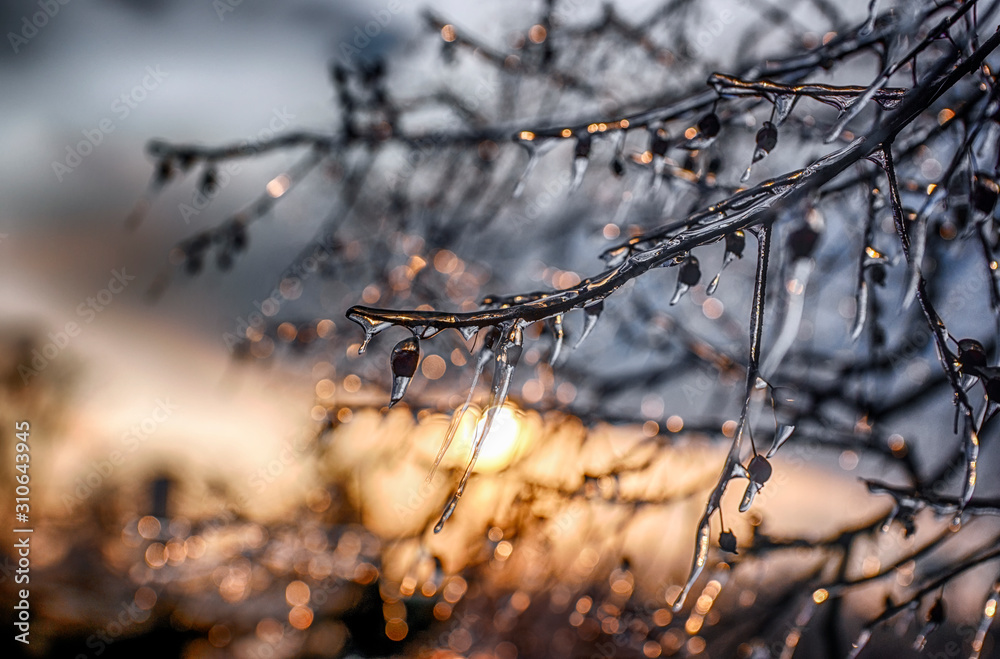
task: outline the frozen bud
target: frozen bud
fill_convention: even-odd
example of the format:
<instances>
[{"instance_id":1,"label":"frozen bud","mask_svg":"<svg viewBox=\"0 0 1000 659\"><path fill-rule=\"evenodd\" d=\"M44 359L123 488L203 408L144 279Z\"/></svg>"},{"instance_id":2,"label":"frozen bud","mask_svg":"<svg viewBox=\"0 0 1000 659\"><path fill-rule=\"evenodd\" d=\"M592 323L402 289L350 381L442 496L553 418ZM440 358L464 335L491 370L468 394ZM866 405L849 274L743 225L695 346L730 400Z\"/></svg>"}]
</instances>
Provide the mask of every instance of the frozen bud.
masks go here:
<instances>
[{"instance_id":1,"label":"frozen bud","mask_svg":"<svg viewBox=\"0 0 1000 659\"><path fill-rule=\"evenodd\" d=\"M987 358L985 350L982 344L976 340L967 338L963 339L958 342L958 361L961 369L976 368L986 367L987 363Z\"/></svg>"},{"instance_id":2,"label":"frozen bud","mask_svg":"<svg viewBox=\"0 0 1000 659\"><path fill-rule=\"evenodd\" d=\"M402 399L416 370L419 359L419 345L418 340L414 335L401 341L393 348L390 358L390 362L393 378L389 407L393 406Z\"/></svg>"},{"instance_id":3,"label":"frozen bud","mask_svg":"<svg viewBox=\"0 0 1000 659\"><path fill-rule=\"evenodd\" d=\"M769 121L765 121L761 128L756 135L756 145L765 152L769 152L773 150L777 143L778 133L776 126Z\"/></svg>"},{"instance_id":4,"label":"frozen bud","mask_svg":"<svg viewBox=\"0 0 1000 659\"><path fill-rule=\"evenodd\" d=\"M394 376L413 377L416 371L419 360L419 346L417 337L411 336L397 343L392 352L391 359L391 367Z\"/></svg>"},{"instance_id":5,"label":"frozen bud","mask_svg":"<svg viewBox=\"0 0 1000 659\"><path fill-rule=\"evenodd\" d=\"M734 554L738 554L737 547L737 540L735 535L731 531L727 530L720 533L719 544L722 550Z\"/></svg>"},{"instance_id":6,"label":"frozen bud","mask_svg":"<svg viewBox=\"0 0 1000 659\"><path fill-rule=\"evenodd\" d=\"M767 459L760 455L756 455L750 462L747 469L750 480L759 484L764 484L770 478L772 471L772 467Z\"/></svg>"},{"instance_id":7,"label":"frozen bud","mask_svg":"<svg viewBox=\"0 0 1000 659\"><path fill-rule=\"evenodd\" d=\"M819 233L807 224L803 224L802 226L791 233L788 237L788 247L791 252L793 257L797 259L804 258L808 258L814 251L819 238Z\"/></svg>"},{"instance_id":8,"label":"frozen bud","mask_svg":"<svg viewBox=\"0 0 1000 659\"><path fill-rule=\"evenodd\" d=\"M995 206L1000 195L1000 186L995 179L984 172L978 172L974 178L974 183L971 198L973 206L979 211L988 215L992 213Z\"/></svg>"},{"instance_id":9,"label":"frozen bud","mask_svg":"<svg viewBox=\"0 0 1000 659\"><path fill-rule=\"evenodd\" d=\"M943 598L939 597L927 612L927 622L937 625L939 625L945 620L945 611L943 603Z\"/></svg>"},{"instance_id":10,"label":"frozen bud","mask_svg":"<svg viewBox=\"0 0 1000 659\"><path fill-rule=\"evenodd\" d=\"M688 256L680 266L679 281L690 287L698 284L701 277L701 273L698 259L693 256Z\"/></svg>"},{"instance_id":11,"label":"frozen bud","mask_svg":"<svg viewBox=\"0 0 1000 659\"><path fill-rule=\"evenodd\" d=\"M886 279L886 270L884 264L880 263L876 263L870 266L871 279L873 283L880 286L884 286Z\"/></svg>"},{"instance_id":12,"label":"frozen bud","mask_svg":"<svg viewBox=\"0 0 1000 659\"><path fill-rule=\"evenodd\" d=\"M653 133L651 141L650 149L654 155L661 156L661 157L665 155L669 146L669 134L665 129L659 128Z\"/></svg>"},{"instance_id":13,"label":"frozen bud","mask_svg":"<svg viewBox=\"0 0 1000 659\"><path fill-rule=\"evenodd\" d=\"M738 230L725 235L725 250L739 258L742 258L746 243L745 234L742 230Z\"/></svg>"},{"instance_id":14,"label":"frozen bud","mask_svg":"<svg viewBox=\"0 0 1000 659\"><path fill-rule=\"evenodd\" d=\"M721 127L719 119L716 113L712 112L702 117L697 124L698 131L704 136L710 138L715 137L719 132Z\"/></svg>"}]
</instances>

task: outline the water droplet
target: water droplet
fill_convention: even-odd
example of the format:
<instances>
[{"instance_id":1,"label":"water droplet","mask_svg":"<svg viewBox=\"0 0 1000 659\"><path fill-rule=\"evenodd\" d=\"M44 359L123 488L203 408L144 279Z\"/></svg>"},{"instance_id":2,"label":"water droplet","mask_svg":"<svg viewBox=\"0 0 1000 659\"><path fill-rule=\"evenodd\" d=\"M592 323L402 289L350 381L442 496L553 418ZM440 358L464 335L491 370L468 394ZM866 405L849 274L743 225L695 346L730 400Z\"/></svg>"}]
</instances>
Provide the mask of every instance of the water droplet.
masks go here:
<instances>
[{"instance_id":1,"label":"water droplet","mask_svg":"<svg viewBox=\"0 0 1000 659\"><path fill-rule=\"evenodd\" d=\"M393 378L389 407L393 406L402 399L416 370L419 359L419 345L417 337L411 336L397 343L391 354L390 361Z\"/></svg>"}]
</instances>

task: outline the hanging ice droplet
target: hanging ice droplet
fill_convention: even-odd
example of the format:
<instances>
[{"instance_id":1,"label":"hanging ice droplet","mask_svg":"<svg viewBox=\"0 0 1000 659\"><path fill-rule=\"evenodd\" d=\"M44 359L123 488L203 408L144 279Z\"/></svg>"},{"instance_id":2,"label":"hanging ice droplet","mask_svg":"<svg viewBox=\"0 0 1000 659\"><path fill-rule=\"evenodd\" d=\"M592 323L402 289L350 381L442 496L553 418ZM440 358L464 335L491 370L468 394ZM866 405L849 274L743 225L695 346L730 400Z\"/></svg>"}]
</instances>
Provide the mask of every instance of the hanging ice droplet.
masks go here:
<instances>
[{"instance_id":1,"label":"hanging ice droplet","mask_svg":"<svg viewBox=\"0 0 1000 659\"><path fill-rule=\"evenodd\" d=\"M856 341L860 336L863 330L867 320L868 306L868 286L866 281L862 280L859 284L856 296L856 311L855 322L850 335L852 341Z\"/></svg>"},{"instance_id":2,"label":"hanging ice droplet","mask_svg":"<svg viewBox=\"0 0 1000 659\"><path fill-rule=\"evenodd\" d=\"M698 259L692 255L687 257L681 264L677 282L673 296L670 301L669 305L675 305L688 290L699 283L701 277L701 273Z\"/></svg>"},{"instance_id":3,"label":"hanging ice droplet","mask_svg":"<svg viewBox=\"0 0 1000 659\"><path fill-rule=\"evenodd\" d=\"M749 509L756 495L762 488L765 482L770 478L772 471L771 466L767 459L760 455L756 455L751 461L747 468L750 481L740 505L739 512L745 512Z\"/></svg>"},{"instance_id":4,"label":"hanging ice droplet","mask_svg":"<svg viewBox=\"0 0 1000 659\"><path fill-rule=\"evenodd\" d=\"M981 171L975 174L973 184L973 189L971 193L972 206L985 215L991 215L1000 195L1000 185L989 173Z\"/></svg>"},{"instance_id":5,"label":"hanging ice droplet","mask_svg":"<svg viewBox=\"0 0 1000 659\"><path fill-rule=\"evenodd\" d=\"M653 174L653 179L652 181L654 190L658 189L661 182L665 166L665 157L669 147L669 134L664 127L660 127L652 132L650 144L650 150L652 154Z\"/></svg>"},{"instance_id":6,"label":"hanging ice droplet","mask_svg":"<svg viewBox=\"0 0 1000 659\"><path fill-rule=\"evenodd\" d=\"M853 643L851 651L847 659L857 659L857 658L867 645L871 637L871 630L865 627L859 634Z\"/></svg>"},{"instance_id":7,"label":"hanging ice droplet","mask_svg":"<svg viewBox=\"0 0 1000 659\"><path fill-rule=\"evenodd\" d=\"M575 151L573 164L572 181L570 186L570 190L574 190L578 188L582 181L589 162L589 156L591 144L591 137L590 133L583 133L577 140Z\"/></svg>"},{"instance_id":8,"label":"hanging ice droplet","mask_svg":"<svg viewBox=\"0 0 1000 659\"><path fill-rule=\"evenodd\" d=\"M715 112L711 112L701 117L697 124L697 134L692 138L681 145L684 149L693 150L703 149L713 144L721 129L721 124L718 116Z\"/></svg>"},{"instance_id":9,"label":"hanging ice droplet","mask_svg":"<svg viewBox=\"0 0 1000 659\"><path fill-rule=\"evenodd\" d=\"M708 517L704 516L697 531L696 542L696 549L691 570L687 581L677 599L672 606L672 609L675 613L680 611L695 582L700 575L706 564L709 552L710 542L710 525Z\"/></svg>"},{"instance_id":10,"label":"hanging ice droplet","mask_svg":"<svg viewBox=\"0 0 1000 659\"><path fill-rule=\"evenodd\" d=\"M780 126L786 120L797 101L799 97L794 94L777 94L774 99L774 109L773 126ZM773 144L772 147L767 149L769 151L773 148Z\"/></svg>"},{"instance_id":11,"label":"hanging ice droplet","mask_svg":"<svg viewBox=\"0 0 1000 659\"><path fill-rule=\"evenodd\" d=\"M938 597L926 614L925 623L921 629L914 642L913 649L921 652L925 647L928 636L936 630L943 622L945 618L945 611L943 603L943 598Z\"/></svg>"},{"instance_id":12,"label":"hanging ice droplet","mask_svg":"<svg viewBox=\"0 0 1000 659\"><path fill-rule=\"evenodd\" d=\"M492 350L499 335L497 327L491 327L485 336L484 343L477 357L473 378L466 398L462 406L453 413L448 429L426 480L430 482L451 444L464 416L471 404L482 371L493 356Z\"/></svg>"},{"instance_id":13,"label":"hanging ice droplet","mask_svg":"<svg viewBox=\"0 0 1000 659\"><path fill-rule=\"evenodd\" d=\"M782 425L777 429L771 446L767 452L766 458L771 458L792 435L795 429L795 425Z\"/></svg>"},{"instance_id":14,"label":"hanging ice droplet","mask_svg":"<svg viewBox=\"0 0 1000 659\"><path fill-rule=\"evenodd\" d=\"M419 345L417 337L411 336L397 343L391 354L390 361L393 378L389 407L393 406L402 399L416 371L419 360Z\"/></svg>"},{"instance_id":15,"label":"hanging ice droplet","mask_svg":"<svg viewBox=\"0 0 1000 659\"><path fill-rule=\"evenodd\" d=\"M1000 579L993 584L992 591L988 597L982 609L983 612L972 644L973 652L968 659L979 659L981 655L981 651L985 643L985 639L1000 607Z\"/></svg>"},{"instance_id":16,"label":"hanging ice droplet","mask_svg":"<svg viewBox=\"0 0 1000 659\"><path fill-rule=\"evenodd\" d=\"M366 334L362 343L359 347L358 354L363 354L374 336L392 325L392 323L385 321L380 321L360 311L356 306L348 310L347 317L361 327Z\"/></svg>"},{"instance_id":17,"label":"hanging ice droplet","mask_svg":"<svg viewBox=\"0 0 1000 659\"><path fill-rule=\"evenodd\" d=\"M615 153L611 165L612 171L615 176L619 177L623 175L625 170L625 160L623 155L626 133L623 129L616 133L615 140Z\"/></svg>"},{"instance_id":18,"label":"hanging ice droplet","mask_svg":"<svg viewBox=\"0 0 1000 659\"><path fill-rule=\"evenodd\" d=\"M523 351L523 330L519 322L506 330L505 335L499 338L494 350L495 360L494 375L489 398L482 427L477 429L473 442L472 452L461 480L434 529L435 533L440 532L444 524L451 516L468 483L484 442L488 436L496 416L506 401L513 373Z\"/></svg>"},{"instance_id":19,"label":"hanging ice droplet","mask_svg":"<svg viewBox=\"0 0 1000 659\"><path fill-rule=\"evenodd\" d=\"M718 115L714 112L710 112L702 117L698 122L697 127L700 134L706 138L714 138L720 133L721 125Z\"/></svg>"},{"instance_id":20,"label":"hanging ice droplet","mask_svg":"<svg viewBox=\"0 0 1000 659\"><path fill-rule=\"evenodd\" d=\"M867 20L858 33L863 37L869 35L873 31L877 17L877 13L879 4L879 0L870 0L869 3Z\"/></svg>"},{"instance_id":21,"label":"hanging ice droplet","mask_svg":"<svg viewBox=\"0 0 1000 659\"><path fill-rule=\"evenodd\" d=\"M601 300L585 307L584 308L584 325L579 338L575 344L574 349L580 346L585 339L589 336L604 309L604 301Z\"/></svg>"},{"instance_id":22,"label":"hanging ice droplet","mask_svg":"<svg viewBox=\"0 0 1000 659\"><path fill-rule=\"evenodd\" d=\"M776 145L778 135L776 126L771 121L765 121L756 136L756 144L751 163L746 170L741 178L741 182L745 182L749 178L753 165L764 158L773 150Z\"/></svg>"},{"instance_id":23,"label":"hanging ice droplet","mask_svg":"<svg viewBox=\"0 0 1000 659\"><path fill-rule=\"evenodd\" d=\"M554 337L554 343L552 353L548 363L555 364L560 354L564 339L563 316L560 314L550 319L551 327Z\"/></svg>"},{"instance_id":24,"label":"hanging ice droplet","mask_svg":"<svg viewBox=\"0 0 1000 659\"><path fill-rule=\"evenodd\" d=\"M745 246L745 233L741 230L737 230L725 235L725 252L722 264L719 271L710 283L705 292L709 295L713 295L717 289L722 273L727 266L734 260L742 257Z\"/></svg>"},{"instance_id":25,"label":"hanging ice droplet","mask_svg":"<svg viewBox=\"0 0 1000 659\"><path fill-rule=\"evenodd\" d=\"M737 538L729 529L721 532L719 539L719 544L721 549L729 553L736 555L738 554L737 547Z\"/></svg>"}]
</instances>

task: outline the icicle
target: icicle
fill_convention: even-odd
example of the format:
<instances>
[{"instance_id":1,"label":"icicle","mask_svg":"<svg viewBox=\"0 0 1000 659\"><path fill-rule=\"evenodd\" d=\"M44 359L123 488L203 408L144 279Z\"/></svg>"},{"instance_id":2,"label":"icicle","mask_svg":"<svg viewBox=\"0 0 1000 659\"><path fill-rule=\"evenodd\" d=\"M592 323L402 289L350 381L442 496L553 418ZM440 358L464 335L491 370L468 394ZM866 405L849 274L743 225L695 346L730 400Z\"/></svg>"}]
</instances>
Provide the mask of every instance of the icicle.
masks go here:
<instances>
[{"instance_id":1,"label":"icicle","mask_svg":"<svg viewBox=\"0 0 1000 659\"><path fill-rule=\"evenodd\" d=\"M626 136L625 130L618 130L615 135L615 154L612 161L611 166L613 174L617 177L623 176L625 169L625 160L623 155Z\"/></svg>"},{"instance_id":2,"label":"icicle","mask_svg":"<svg viewBox=\"0 0 1000 659\"><path fill-rule=\"evenodd\" d=\"M681 265L675 290L669 304L674 306L688 290L700 282L701 274L698 259L693 256L688 256Z\"/></svg>"},{"instance_id":3,"label":"icicle","mask_svg":"<svg viewBox=\"0 0 1000 659\"><path fill-rule=\"evenodd\" d=\"M402 399L415 373L419 359L419 343L416 337L412 336L402 340L393 348L390 359L391 368L393 375L393 379L389 405L390 408Z\"/></svg>"},{"instance_id":4,"label":"icicle","mask_svg":"<svg viewBox=\"0 0 1000 659\"><path fill-rule=\"evenodd\" d=\"M669 135L665 128L659 127L653 131L650 146L650 151L652 152L653 174L653 189L657 190L661 183L665 166L665 158L669 145Z\"/></svg>"},{"instance_id":5,"label":"icicle","mask_svg":"<svg viewBox=\"0 0 1000 659\"><path fill-rule=\"evenodd\" d=\"M576 190L582 182L585 173L589 162L589 156L591 144L591 137L590 133L583 133L577 140L573 164L572 179L570 190Z\"/></svg>"},{"instance_id":6,"label":"icicle","mask_svg":"<svg viewBox=\"0 0 1000 659\"><path fill-rule=\"evenodd\" d=\"M532 135L532 141L525 141L522 139L520 143L525 146L529 153L529 159L516 184L512 194L513 199L519 198L523 193L526 186L527 180L537 165L539 160L542 155L553 147L558 142L555 140L536 140Z\"/></svg>"},{"instance_id":7,"label":"icicle","mask_svg":"<svg viewBox=\"0 0 1000 659\"><path fill-rule=\"evenodd\" d=\"M927 213L919 213L916 218L910 231L911 240L910 257L908 264L908 279L906 291L903 300L904 309L909 307L915 299L922 276L921 267L926 248L927 218Z\"/></svg>"},{"instance_id":8,"label":"icicle","mask_svg":"<svg viewBox=\"0 0 1000 659\"><path fill-rule=\"evenodd\" d=\"M868 10L868 17L865 24L859 32L860 36L868 36L873 31L877 16L877 12L879 4L879 0L870 0Z\"/></svg>"},{"instance_id":9,"label":"icicle","mask_svg":"<svg viewBox=\"0 0 1000 659\"><path fill-rule=\"evenodd\" d=\"M856 314L855 321L850 335L851 341L856 341L860 336L865 326L867 320L868 306L868 283L862 279L859 284L858 290L856 296Z\"/></svg>"},{"instance_id":10,"label":"icicle","mask_svg":"<svg viewBox=\"0 0 1000 659\"><path fill-rule=\"evenodd\" d=\"M708 516L704 516L702 520L697 532L696 543L696 550L693 562L693 566L688 579L672 608L674 612L680 611L686 598L707 562L710 542L710 521Z\"/></svg>"},{"instance_id":11,"label":"icicle","mask_svg":"<svg viewBox=\"0 0 1000 659\"><path fill-rule=\"evenodd\" d=\"M739 508L739 512L746 512L752 504L756 495L770 477L773 469L767 459L757 454L751 461L747 469L750 481Z\"/></svg>"},{"instance_id":12,"label":"icicle","mask_svg":"<svg viewBox=\"0 0 1000 659\"><path fill-rule=\"evenodd\" d=\"M574 349L578 348L589 335L593 329L604 309L604 301L601 300L585 307L584 308L585 317L584 322L584 326L578 339L574 346Z\"/></svg>"},{"instance_id":13,"label":"icicle","mask_svg":"<svg viewBox=\"0 0 1000 659\"><path fill-rule=\"evenodd\" d=\"M745 246L745 233L740 229L725 235L725 252L722 264L718 273L709 285L706 291L707 295L713 295L717 289L722 273L727 266L734 260L742 257Z\"/></svg>"},{"instance_id":14,"label":"icicle","mask_svg":"<svg viewBox=\"0 0 1000 659\"><path fill-rule=\"evenodd\" d=\"M483 444L488 435L497 414L506 401L513 373L523 349L523 331L520 324L514 324L499 341L494 351L495 357L494 375L490 395L481 429L476 432L473 442L472 453L462 478L434 528L434 532L438 534L453 513L463 493L471 475Z\"/></svg>"},{"instance_id":15,"label":"icicle","mask_svg":"<svg viewBox=\"0 0 1000 659\"><path fill-rule=\"evenodd\" d=\"M972 419L967 414L966 423L968 427L964 441L964 455L966 470L960 504L952 523L957 527L961 525L963 512L973 495L976 488L979 447L979 440L976 425L973 425ZM981 419L985 420L985 416L989 406L988 399L983 407Z\"/></svg>"},{"instance_id":16,"label":"icicle","mask_svg":"<svg viewBox=\"0 0 1000 659\"><path fill-rule=\"evenodd\" d=\"M499 332L495 327L491 327L486 336L484 345L478 355L471 385L466 399L463 405L453 413L446 435L440 447L426 481L430 482L444 456L447 452L461 423L462 419L470 406L481 374L485 366L493 356L492 349Z\"/></svg>"},{"instance_id":17,"label":"icicle","mask_svg":"<svg viewBox=\"0 0 1000 659\"><path fill-rule=\"evenodd\" d=\"M774 115L772 119L774 126L781 126L788 116L798 100L799 96L792 94L777 94L774 99Z\"/></svg>"},{"instance_id":18,"label":"icicle","mask_svg":"<svg viewBox=\"0 0 1000 659\"><path fill-rule=\"evenodd\" d=\"M865 627L859 634L853 643L851 651L848 656L848 659L856 659L858 656L864 649L868 643L871 637L871 630Z\"/></svg>"},{"instance_id":19,"label":"icicle","mask_svg":"<svg viewBox=\"0 0 1000 659\"><path fill-rule=\"evenodd\" d=\"M980 658L986 635L993 622L1000 604L1000 579L994 583L991 593L987 598L983 610L983 614L976 632L972 645L972 653L968 659L978 659Z\"/></svg>"},{"instance_id":20,"label":"icicle","mask_svg":"<svg viewBox=\"0 0 1000 659\"><path fill-rule=\"evenodd\" d=\"M792 278L785 285L788 296L788 302L781 330L765 362L760 369L763 377L767 379L774 375L798 334L805 301L805 292L814 264L811 258L799 258L794 262Z\"/></svg>"},{"instance_id":21,"label":"icicle","mask_svg":"<svg viewBox=\"0 0 1000 659\"><path fill-rule=\"evenodd\" d=\"M359 355L364 353L369 343L374 336L384 330L390 327L392 323L385 321L379 321L371 317L360 311L356 307L349 310L347 316L361 327L365 333L365 337L358 351Z\"/></svg>"},{"instance_id":22,"label":"icicle","mask_svg":"<svg viewBox=\"0 0 1000 659\"><path fill-rule=\"evenodd\" d=\"M745 171L740 180L742 183L749 179L752 167L756 163L764 158L773 150L776 145L778 136L776 127L771 121L765 121L761 128L756 135L756 144L751 163Z\"/></svg>"},{"instance_id":23,"label":"icicle","mask_svg":"<svg viewBox=\"0 0 1000 659\"><path fill-rule=\"evenodd\" d=\"M563 314L555 315L551 320L551 326L554 337L554 344L551 356L549 360L549 364L555 364L560 354L564 339L563 318Z\"/></svg>"},{"instance_id":24,"label":"icicle","mask_svg":"<svg viewBox=\"0 0 1000 659\"><path fill-rule=\"evenodd\" d=\"M771 458L783 445L792 435L795 429L795 425L782 425L777 429L771 446L764 457Z\"/></svg>"},{"instance_id":25,"label":"icicle","mask_svg":"<svg viewBox=\"0 0 1000 659\"><path fill-rule=\"evenodd\" d=\"M926 645L927 637L937 629L945 619L945 613L942 596L938 598L928 611L926 618L926 622L916 638L913 645L913 650L922 651Z\"/></svg>"}]
</instances>

